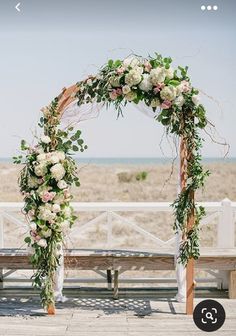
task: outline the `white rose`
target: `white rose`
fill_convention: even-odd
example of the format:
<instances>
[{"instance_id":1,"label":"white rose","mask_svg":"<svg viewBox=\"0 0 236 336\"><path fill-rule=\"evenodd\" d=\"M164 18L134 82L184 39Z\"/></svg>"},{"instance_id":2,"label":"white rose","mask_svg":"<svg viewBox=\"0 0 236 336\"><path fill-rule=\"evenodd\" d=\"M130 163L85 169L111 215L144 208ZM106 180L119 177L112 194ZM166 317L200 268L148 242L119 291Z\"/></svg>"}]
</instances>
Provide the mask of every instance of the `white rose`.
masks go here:
<instances>
[{"instance_id":1,"label":"white rose","mask_svg":"<svg viewBox=\"0 0 236 336\"><path fill-rule=\"evenodd\" d=\"M150 72L150 80L153 85L156 85L160 83L164 82L166 76L165 69L160 67L158 68L152 69Z\"/></svg>"},{"instance_id":2,"label":"white rose","mask_svg":"<svg viewBox=\"0 0 236 336\"><path fill-rule=\"evenodd\" d=\"M49 161L53 164L55 164L59 162L59 159L57 153L52 153L52 155L50 157Z\"/></svg>"},{"instance_id":3,"label":"white rose","mask_svg":"<svg viewBox=\"0 0 236 336\"><path fill-rule=\"evenodd\" d=\"M140 74L144 73L143 72L143 67L141 66L137 66L132 69L136 71Z\"/></svg>"},{"instance_id":4,"label":"white rose","mask_svg":"<svg viewBox=\"0 0 236 336\"><path fill-rule=\"evenodd\" d=\"M189 92L191 88L191 83L190 85L189 81L184 80L176 87L177 91L177 95L180 95L178 94L185 92L183 93Z\"/></svg>"},{"instance_id":5,"label":"white rose","mask_svg":"<svg viewBox=\"0 0 236 336\"><path fill-rule=\"evenodd\" d=\"M55 213L57 213L61 211L61 208L59 204L53 204L52 207L52 211Z\"/></svg>"},{"instance_id":6,"label":"white rose","mask_svg":"<svg viewBox=\"0 0 236 336\"><path fill-rule=\"evenodd\" d=\"M126 68L130 67L129 66L133 68L138 66L139 64L140 66L140 61L137 57L133 56L131 56L127 57L125 60L124 58L123 65Z\"/></svg>"},{"instance_id":7,"label":"white rose","mask_svg":"<svg viewBox=\"0 0 236 336\"><path fill-rule=\"evenodd\" d=\"M36 243L41 247L46 248L47 246L47 241L45 239L41 239Z\"/></svg>"},{"instance_id":8,"label":"white rose","mask_svg":"<svg viewBox=\"0 0 236 336\"><path fill-rule=\"evenodd\" d=\"M119 87L120 85L120 78L121 77L115 76L110 79L110 83L112 86L113 87Z\"/></svg>"},{"instance_id":9,"label":"white rose","mask_svg":"<svg viewBox=\"0 0 236 336\"><path fill-rule=\"evenodd\" d=\"M132 101L137 98L137 96L136 92L132 91L129 92L129 93L125 95L125 97L128 101Z\"/></svg>"},{"instance_id":10,"label":"white rose","mask_svg":"<svg viewBox=\"0 0 236 336\"><path fill-rule=\"evenodd\" d=\"M36 177L32 176L31 175L28 179L27 183L29 188L33 188L38 187L38 183L39 185L38 180Z\"/></svg>"},{"instance_id":11,"label":"white rose","mask_svg":"<svg viewBox=\"0 0 236 336\"><path fill-rule=\"evenodd\" d=\"M163 100L167 100L171 101L176 98L176 95L177 91L175 87L171 86L167 86L165 87L161 90L160 95Z\"/></svg>"},{"instance_id":12,"label":"white rose","mask_svg":"<svg viewBox=\"0 0 236 336\"><path fill-rule=\"evenodd\" d=\"M44 136L40 136L42 137L40 138L43 143L47 144L51 142L51 140L49 136L45 135L42 135Z\"/></svg>"},{"instance_id":13,"label":"white rose","mask_svg":"<svg viewBox=\"0 0 236 336\"><path fill-rule=\"evenodd\" d=\"M165 74L168 79L172 79L174 76L174 72L172 68L168 68L170 69L165 69Z\"/></svg>"},{"instance_id":14,"label":"white rose","mask_svg":"<svg viewBox=\"0 0 236 336\"><path fill-rule=\"evenodd\" d=\"M199 97L199 95L194 95L192 97L192 102L193 100L194 105L197 105L195 106L199 105L199 100L200 102Z\"/></svg>"},{"instance_id":15,"label":"white rose","mask_svg":"<svg viewBox=\"0 0 236 336\"><path fill-rule=\"evenodd\" d=\"M31 222L29 226L32 231L36 231L37 230L37 226L36 223L32 222Z\"/></svg>"},{"instance_id":16,"label":"white rose","mask_svg":"<svg viewBox=\"0 0 236 336\"><path fill-rule=\"evenodd\" d=\"M142 78L141 74L137 71L133 69L134 70L130 70L130 71L125 77L125 83L129 85L130 86L136 85L139 84Z\"/></svg>"},{"instance_id":17,"label":"white rose","mask_svg":"<svg viewBox=\"0 0 236 336\"><path fill-rule=\"evenodd\" d=\"M57 154L58 159L61 161L65 160L65 153L61 151L58 151Z\"/></svg>"},{"instance_id":18,"label":"white rose","mask_svg":"<svg viewBox=\"0 0 236 336\"><path fill-rule=\"evenodd\" d=\"M67 183L63 180L60 180L57 184L58 188L63 189L65 189L67 187Z\"/></svg>"},{"instance_id":19,"label":"white rose","mask_svg":"<svg viewBox=\"0 0 236 336\"><path fill-rule=\"evenodd\" d=\"M128 94L131 90L129 86L127 85L126 85L122 87L122 91L124 94Z\"/></svg>"},{"instance_id":20,"label":"white rose","mask_svg":"<svg viewBox=\"0 0 236 336\"><path fill-rule=\"evenodd\" d=\"M181 95L177 97L174 102L177 106L182 107L185 101L184 97L182 96L184 95Z\"/></svg>"},{"instance_id":21,"label":"white rose","mask_svg":"<svg viewBox=\"0 0 236 336\"><path fill-rule=\"evenodd\" d=\"M41 206L39 208L39 212L38 217L43 220L47 221L51 221L51 220L55 219L56 215L55 213L51 212L51 210L45 207Z\"/></svg>"},{"instance_id":22,"label":"white rose","mask_svg":"<svg viewBox=\"0 0 236 336\"><path fill-rule=\"evenodd\" d=\"M41 163L35 166L34 170L36 175L39 176L44 176L47 172L47 163L45 162L41 162Z\"/></svg>"},{"instance_id":23,"label":"white rose","mask_svg":"<svg viewBox=\"0 0 236 336\"><path fill-rule=\"evenodd\" d=\"M65 174L65 170L62 164L58 163L53 166L52 166L50 170L52 174L52 177L58 181L62 179L63 178Z\"/></svg>"},{"instance_id":24,"label":"white rose","mask_svg":"<svg viewBox=\"0 0 236 336\"><path fill-rule=\"evenodd\" d=\"M147 92L151 90L152 88L152 84L150 80L150 76L149 74L145 74L144 73L143 78L142 82L139 84L139 88L144 91Z\"/></svg>"},{"instance_id":25,"label":"white rose","mask_svg":"<svg viewBox=\"0 0 236 336\"><path fill-rule=\"evenodd\" d=\"M45 161L46 159L46 154L44 153L42 153L37 156L37 161L42 162L40 161Z\"/></svg>"},{"instance_id":26,"label":"white rose","mask_svg":"<svg viewBox=\"0 0 236 336\"><path fill-rule=\"evenodd\" d=\"M159 107L161 104L159 99L157 98L155 98L151 100L151 102L150 106L154 108L157 107Z\"/></svg>"}]
</instances>

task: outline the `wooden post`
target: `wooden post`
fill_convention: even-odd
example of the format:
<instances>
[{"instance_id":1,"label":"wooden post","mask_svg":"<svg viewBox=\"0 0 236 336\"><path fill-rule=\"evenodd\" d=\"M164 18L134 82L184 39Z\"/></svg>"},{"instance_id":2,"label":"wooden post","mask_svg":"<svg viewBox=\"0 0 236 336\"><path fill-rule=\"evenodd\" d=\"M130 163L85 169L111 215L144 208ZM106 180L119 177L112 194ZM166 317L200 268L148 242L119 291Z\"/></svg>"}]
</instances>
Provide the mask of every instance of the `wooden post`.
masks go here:
<instances>
[{"instance_id":1,"label":"wooden post","mask_svg":"<svg viewBox=\"0 0 236 336\"><path fill-rule=\"evenodd\" d=\"M188 262L187 264L186 271L186 314L188 315L192 315L193 313L194 287L194 261L192 257ZM184 190L186 188L187 180L187 160L191 154L192 153L188 153L186 146L185 140L182 136L181 138L180 149L180 178L181 190ZM193 209L187 221L187 231L191 230L194 224L194 211ZM189 196L194 200L194 193L193 193Z\"/></svg>"},{"instance_id":2,"label":"wooden post","mask_svg":"<svg viewBox=\"0 0 236 336\"><path fill-rule=\"evenodd\" d=\"M113 295L113 299L116 299L114 300L118 299L118 280L119 272L120 271L116 270L114 272L114 288Z\"/></svg>"},{"instance_id":3,"label":"wooden post","mask_svg":"<svg viewBox=\"0 0 236 336\"><path fill-rule=\"evenodd\" d=\"M47 308L47 311L48 315L55 315L55 305L54 304L50 304Z\"/></svg>"}]
</instances>

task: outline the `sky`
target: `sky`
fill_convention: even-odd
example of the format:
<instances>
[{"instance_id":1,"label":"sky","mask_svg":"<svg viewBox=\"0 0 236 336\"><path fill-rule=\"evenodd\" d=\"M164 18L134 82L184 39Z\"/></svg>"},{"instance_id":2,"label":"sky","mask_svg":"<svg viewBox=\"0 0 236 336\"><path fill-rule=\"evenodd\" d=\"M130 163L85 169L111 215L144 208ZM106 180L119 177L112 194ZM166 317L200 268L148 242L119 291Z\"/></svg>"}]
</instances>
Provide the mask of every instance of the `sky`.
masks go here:
<instances>
[{"instance_id":1,"label":"sky","mask_svg":"<svg viewBox=\"0 0 236 336\"><path fill-rule=\"evenodd\" d=\"M109 0L63 1L29 0L21 1L20 13L14 8L17 2L12 0L0 0L0 48L1 52L0 65L0 117L0 157L9 157L16 154L22 137L31 142L40 114L40 108L48 104L54 97L58 95L63 87L73 84L90 74L96 74L99 68L110 58L123 58L133 52L143 56L152 55L156 52L172 57L174 67L188 65L192 83L203 92L201 99L207 109L208 117L215 126L219 135L226 139L230 146L229 156L236 157L236 105L235 101L236 55L236 23L235 18L236 0L209 0L206 4L219 6L217 11L202 11L200 7L206 2L202 0L171 0L167 1L151 0L123 0L117 1ZM85 121L78 125L89 148L82 157L162 157L162 151L159 146L164 127L140 112L131 104L124 109L124 118L117 119L114 109L102 110L98 118ZM222 157L225 148L214 143L206 136L203 152L204 157ZM168 142L164 140L163 149L166 156L171 156L171 149Z\"/></svg>"}]
</instances>

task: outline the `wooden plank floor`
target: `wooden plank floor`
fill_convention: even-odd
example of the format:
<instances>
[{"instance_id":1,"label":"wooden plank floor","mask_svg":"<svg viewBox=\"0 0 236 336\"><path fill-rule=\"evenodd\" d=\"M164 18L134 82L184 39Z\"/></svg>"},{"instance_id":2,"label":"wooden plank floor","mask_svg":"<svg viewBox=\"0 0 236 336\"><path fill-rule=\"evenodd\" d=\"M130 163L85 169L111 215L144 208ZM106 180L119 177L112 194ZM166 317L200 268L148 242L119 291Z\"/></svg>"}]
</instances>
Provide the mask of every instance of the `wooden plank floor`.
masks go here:
<instances>
[{"instance_id":1,"label":"wooden plank floor","mask_svg":"<svg viewBox=\"0 0 236 336\"><path fill-rule=\"evenodd\" d=\"M2 290L0 293L0 336L11 335L18 336L22 335L29 336L43 335L48 336L120 336L175 336L185 335L192 336L204 335L205 333L199 330L194 324L191 317L184 314L185 308L185 304L175 302L170 298L174 295L170 291L167 300L164 295L164 292L156 296L153 291L134 291L121 292L120 300L114 300L110 298L110 294L104 290L98 291L79 291L79 295L75 295L77 292L67 291L68 301L64 303L57 304L57 314L54 316L47 316L41 307L38 296L31 291L27 291ZM213 335L232 336L236 334L236 300L231 300L224 298L224 294L216 299L225 307L227 317L224 326L218 331ZM195 303L204 299L204 297L195 299ZM209 292L213 298L215 297L214 293Z\"/></svg>"}]
</instances>

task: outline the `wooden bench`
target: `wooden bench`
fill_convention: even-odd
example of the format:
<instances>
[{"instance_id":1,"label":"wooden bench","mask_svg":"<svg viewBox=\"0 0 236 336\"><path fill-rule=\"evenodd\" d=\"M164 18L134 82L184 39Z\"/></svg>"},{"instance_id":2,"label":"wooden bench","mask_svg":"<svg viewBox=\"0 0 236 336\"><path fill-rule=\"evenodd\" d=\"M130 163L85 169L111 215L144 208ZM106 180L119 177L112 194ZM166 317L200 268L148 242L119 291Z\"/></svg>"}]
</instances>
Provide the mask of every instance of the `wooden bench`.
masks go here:
<instances>
[{"instance_id":1,"label":"wooden bench","mask_svg":"<svg viewBox=\"0 0 236 336\"><path fill-rule=\"evenodd\" d=\"M65 250L64 264L66 269L87 270L94 270L96 271L103 270L107 271L107 281L111 284L112 278L111 271L114 271L114 288L113 297L118 299L118 280L119 272L131 270L133 271L158 270L175 270L175 258L173 253L169 253L166 251L160 253L156 251L146 251L142 252L133 250L125 250L79 249L75 249L71 250ZM230 272L229 283L229 298L236 299L236 249L201 249L201 257L195 263L196 269L207 270L222 270ZM5 269L19 270L20 269L33 269L26 250L14 249L0 249L0 270Z\"/></svg>"}]
</instances>

